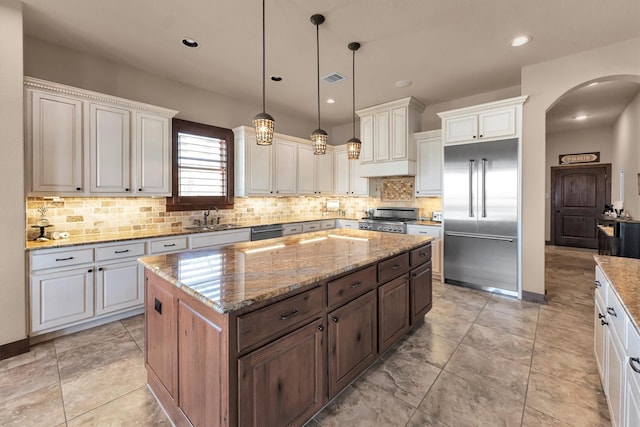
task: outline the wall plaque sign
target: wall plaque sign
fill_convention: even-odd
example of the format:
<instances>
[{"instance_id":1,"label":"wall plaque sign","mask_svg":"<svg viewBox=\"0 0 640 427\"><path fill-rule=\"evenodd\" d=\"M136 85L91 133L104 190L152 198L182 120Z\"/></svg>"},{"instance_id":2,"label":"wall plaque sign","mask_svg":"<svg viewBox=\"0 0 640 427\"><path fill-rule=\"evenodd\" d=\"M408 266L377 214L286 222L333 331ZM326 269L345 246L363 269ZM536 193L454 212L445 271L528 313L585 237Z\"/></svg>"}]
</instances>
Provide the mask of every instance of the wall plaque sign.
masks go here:
<instances>
[{"instance_id":1,"label":"wall plaque sign","mask_svg":"<svg viewBox=\"0 0 640 427\"><path fill-rule=\"evenodd\" d=\"M600 161L600 152L593 152L589 153L564 154L559 156L559 164L562 165L566 164L587 163L592 163Z\"/></svg>"}]
</instances>

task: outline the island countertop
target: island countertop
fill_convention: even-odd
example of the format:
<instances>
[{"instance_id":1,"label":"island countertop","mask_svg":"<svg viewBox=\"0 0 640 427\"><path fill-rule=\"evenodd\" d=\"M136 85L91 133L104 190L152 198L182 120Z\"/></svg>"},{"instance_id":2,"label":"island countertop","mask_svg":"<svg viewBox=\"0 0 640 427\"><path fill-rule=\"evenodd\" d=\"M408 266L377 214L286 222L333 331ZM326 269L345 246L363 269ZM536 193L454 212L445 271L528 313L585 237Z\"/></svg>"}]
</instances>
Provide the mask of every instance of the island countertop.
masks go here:
<instances>
[{"instance_id":1,"label":"island countertop","mask_svg":"<svg viewBox=\"0 0 640 427\"><path fill-rule=\"evenodd\" d=\"M345 229L337 229L259 241L239 243L219 248L145 257L139 260L146 268L218 312L226 313L312 285L324 279L351 271L397 254L422 246L431 241L434 237Z\"/></svg>"},{"instance_id":2,"label":"island countertop","mask_svg":"<svg viewBox=\"0 0 640 427\"><path fill-rule=\"evenodd\" d=\"M633 325L640 333L640 260L636 259L621 257L596 255L594 257L597 263L615 291L626 310Z\"/></svg>"}]
</instances>

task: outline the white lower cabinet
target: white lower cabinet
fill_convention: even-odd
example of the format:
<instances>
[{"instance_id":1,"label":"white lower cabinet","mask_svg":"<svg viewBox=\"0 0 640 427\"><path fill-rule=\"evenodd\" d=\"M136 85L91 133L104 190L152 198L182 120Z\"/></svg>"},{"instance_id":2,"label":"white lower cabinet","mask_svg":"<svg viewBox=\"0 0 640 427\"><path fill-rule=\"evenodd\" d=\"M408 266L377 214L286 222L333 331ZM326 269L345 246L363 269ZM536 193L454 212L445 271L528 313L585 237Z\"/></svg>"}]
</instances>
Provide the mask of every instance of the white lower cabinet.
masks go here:
<instances>
[{"instance_id":1,"label":"white lower cabinet","mask_svg":"<svg viewBox=\"0 0 640 427\"><path fill-rule=\"evenodd\" d=\"M632 427L640 426L640 336L631 323L629 322L627 332L628 356L626 360L626 367L627 371L626 380L626 395L624 407L625 408L624 417L627 426Z\"/></svg>"},{"instance_id":2,"label":"white lower cabinet","mask_svg":"<svg viewBox=\"0 0 640 427\"><path fill-rule=\"evenodd\" d=\"M144 303L144 268L135 260L101 266L96 268L96 315L106 314L141 305Z\"/></svg>"},{"instance_id":3,"label":"white lower cabinet","mask_svg":"<svg viewBox=\"0 0 640 427\"><path fill-rule=\"evenodd\" d=\"M605 392L610 411L612 427L623 426L622 419L622 407L624 400L624 390L625 386L624 381L624 364L625 354L623 346L614 330L609 328L609 338L607 344L607 385Z\"/></svg>"},{"instance_id":4,"label":"white lower cabinet","mask_svg":"<svg viewBox=\"0 0 640 427\"><path fill-rule=\"evenodd\" d=\"M336 220L337 226L337 228L338 228L359 229L359 224L357 220L340 219Z\"/></svg>"},{"instance_id":5,"label":"white lower cabinet","mask_svg":"<svg viewBox=\"0 0 640 427\"><path fill-rule=\"evenodd\" d=\"M441 227L435 226L409 224L407 227L407 234L412 235L424 235L431 236L436 239L431 242L432 248L432 274L441 278L442 264L442 249Z\"/></svg>"}]
</instances>

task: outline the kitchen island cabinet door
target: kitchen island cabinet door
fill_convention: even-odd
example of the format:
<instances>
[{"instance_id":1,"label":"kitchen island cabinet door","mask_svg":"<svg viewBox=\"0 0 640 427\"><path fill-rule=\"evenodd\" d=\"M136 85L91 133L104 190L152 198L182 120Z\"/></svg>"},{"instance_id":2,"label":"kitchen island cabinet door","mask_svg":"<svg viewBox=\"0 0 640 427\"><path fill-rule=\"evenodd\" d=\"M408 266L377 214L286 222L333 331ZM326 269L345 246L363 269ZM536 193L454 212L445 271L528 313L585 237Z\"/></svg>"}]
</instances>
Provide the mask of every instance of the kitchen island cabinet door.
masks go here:
<instances>
[{"instance_id":1,"label":"kitchen island cabinet door","mask_svg":"<svg viewBox=\"0 0 640 427\"><path fill-rule=\"evenodd\" d=\"M410 294L409 281L406 276L401 276L383 285L378 288L379 302L379 353L381 354L389 348L392 344L409 331L410 325L409 292Z\"/></svg>"},{"instance_id":2,"label":"kitchen island cabinet door","mask_svg":"<svg viewBox=\"0 0 640 427\"><path fill-rule=\"evenodd\" d=\"M329 398L333 398L337 393L345 387L375 360L377 356L377 310L376 291L373 290L332 312L328 315L329 333Z\"/></svg>"},{"instance_id":3,"label":"kitchen island cabinet door","mask_svg":"<svg viewBox=\"0 0 640 427\"><path fill-rule=\"evenodd\" d=\"M432 304L432 262L427 262L427 263L411 271L410 278L411 308L411 324L414 325L420 321L431 308Z\"/></svg>"},{"instance_id":4,"label":"kitchen island cabinet door","mask_svg":"<svg viewBox=\"0 0 640 427\"><path fill-rule=\"evenodd\" d=\"M325 326L323 319L319 319L247 355L238 360L239 396L238 406L239 410L239 425L243 427L254 426L295 426L302 425L326 403L324 332Z\"/></svg>"}]
</instances>

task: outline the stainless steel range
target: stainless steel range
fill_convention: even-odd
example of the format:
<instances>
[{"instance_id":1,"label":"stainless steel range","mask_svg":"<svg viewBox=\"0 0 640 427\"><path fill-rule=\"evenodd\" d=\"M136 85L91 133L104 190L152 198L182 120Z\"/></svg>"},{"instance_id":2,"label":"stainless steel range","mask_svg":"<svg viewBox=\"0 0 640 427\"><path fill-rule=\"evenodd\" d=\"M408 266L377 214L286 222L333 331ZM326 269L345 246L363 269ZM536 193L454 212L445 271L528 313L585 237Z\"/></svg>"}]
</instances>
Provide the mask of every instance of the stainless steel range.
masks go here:
<instances>
[{"instance_id":1,"label":"stainless steel range","mask_svg":"<svg viewBox=\"0 0 640 427\"><path fill-rule=\"evenodd\" d=\"M372 215L359 221L359 229L364 230L379 231L403 234L406 234L406 225L417 221L418 217L418 208L388 207L380 207L373 210Z\"/></svg>"}]
</instances>

